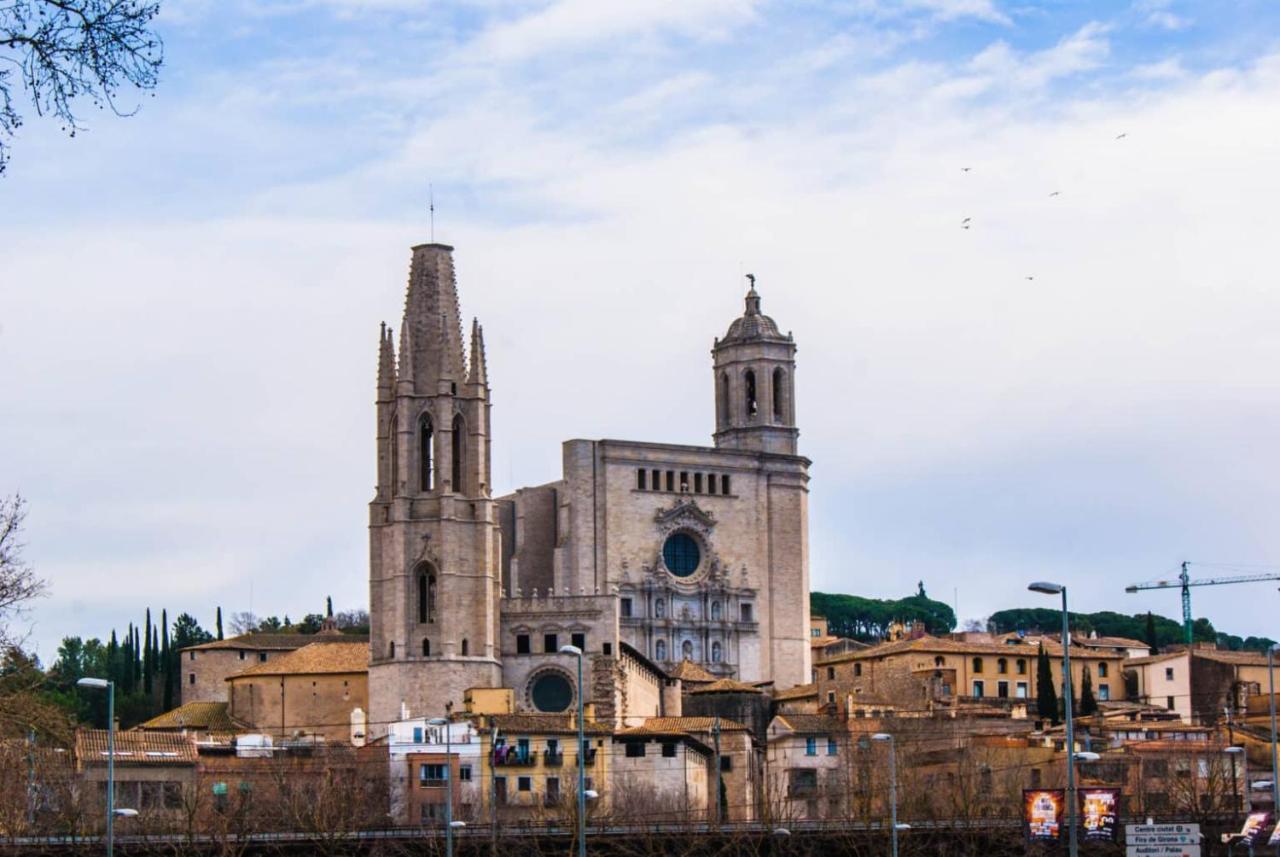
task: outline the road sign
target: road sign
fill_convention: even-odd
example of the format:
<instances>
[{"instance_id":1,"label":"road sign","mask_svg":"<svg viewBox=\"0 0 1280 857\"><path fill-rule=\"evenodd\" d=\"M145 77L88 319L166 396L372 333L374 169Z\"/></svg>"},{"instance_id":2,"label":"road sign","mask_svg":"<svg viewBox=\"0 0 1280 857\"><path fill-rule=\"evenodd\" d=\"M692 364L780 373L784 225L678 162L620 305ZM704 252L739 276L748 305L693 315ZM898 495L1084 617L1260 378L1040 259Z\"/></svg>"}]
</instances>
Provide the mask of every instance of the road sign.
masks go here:
<instances>
[{"instance_id":1,"label":"road sign","mask_svg":"<svg viewBox=\"0 0 1280 857\"><path fill-rule=\"evenodd\" d=\"M1126 826L1126 837L1127 857L1201 857L1201 836L1199 824L1155 824L1145 825L1131 824Z\"/></svg>"}]
</instances>

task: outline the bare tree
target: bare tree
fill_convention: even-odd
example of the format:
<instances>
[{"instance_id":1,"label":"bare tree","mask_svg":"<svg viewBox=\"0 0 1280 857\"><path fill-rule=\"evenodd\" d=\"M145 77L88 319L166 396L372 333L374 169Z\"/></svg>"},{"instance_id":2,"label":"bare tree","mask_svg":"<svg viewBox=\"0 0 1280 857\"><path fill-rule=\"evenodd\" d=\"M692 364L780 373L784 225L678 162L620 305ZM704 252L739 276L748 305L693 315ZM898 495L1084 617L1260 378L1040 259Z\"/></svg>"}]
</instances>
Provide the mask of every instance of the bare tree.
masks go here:
<instances>
[{"instance_id":1,"label":"bare tree","mask_svg":"<svg viewBox=\"0 0 1280 857\"><path fill-rule=\"evenodd\" d=\"M9 158L5 143L22 123L12 88L15 77L27 92L37 115L55 115L71 135L82 129L77 111L79 102L85 98L93 105L122 116L137 111L121 109L116 99L125 84L141 90L155 89L164 51L160 38L150 27L160 5L152 0L6 0L0 4L0 74L0 174Z\"/></svg>"},{"instance_id":2,"label":"bare tree","mask_svg":"<svg viewBox=\"0 0 1280 857\"><path fill-rule=\"evenodd\" d=\"M45 592L45 585L23 559L22 552L25 546L21 540L21 533L26 514L26 503L19 494L0 499L0 646L8 647L18 643L12 637L10 622L25 611L27 603ZM0 85L2 85L4 72L0 70ZM0 7L0 17L5 13ZM3 91L0 86L0 99Z\"/></svg>"},{"instance_id":3,"label":"bare tree","mask_svg":"<svg viewBox=\"0 0 1280 857\"><path fill-rule=\"evenodd\" d=\"M234 635L240 635L257 631L260 623L259 618L253 613L246 611L232 613L229 618L229 626Z\"/></svg>"}]
</instances>

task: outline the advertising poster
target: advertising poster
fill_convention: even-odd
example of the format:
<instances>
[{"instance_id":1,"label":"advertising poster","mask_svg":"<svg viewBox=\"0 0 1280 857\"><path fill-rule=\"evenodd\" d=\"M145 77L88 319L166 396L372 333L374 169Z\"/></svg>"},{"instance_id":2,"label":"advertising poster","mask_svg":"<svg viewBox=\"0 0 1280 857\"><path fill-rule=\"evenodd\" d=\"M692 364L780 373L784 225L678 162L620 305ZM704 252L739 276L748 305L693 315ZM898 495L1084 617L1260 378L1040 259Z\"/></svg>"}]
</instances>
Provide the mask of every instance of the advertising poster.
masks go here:
<instances>
[{"instance_id":1,"label":"advertising poster","mask_svg":"<svg viewBox=\"0 0 1280 857\"><path fill-rule=\"evenodd\" d=\"M1065 791L1061 789L1024 789L1024 821L1028 839L1035 841L1055 841L1060 839L1062 835L1065 806Z\"/></svg>"},{"instance_id":2,"label":"advertising poster","mask_svg":"<svg viewBox=\"0 0 1280 857\"><path fill-rule=\"evenodd\" d=\"M1085 841L1114 841L1117 836L1117 822L1120 794L1120 790L1116 788L1091 788L1079 789L1080 811Z\"/></svg>"},{"instance_id":3,"label":"advertising poster","mask_svg":"<svg viewBox=\"0 0 1280 857\"><path fill-rule=\"evenodd\" d=\"M1251 847L1259 843L1271 817L1269 812L1253 812L1248 815L1241 831L1241 842Z\"/></svg>"}]
</instances>

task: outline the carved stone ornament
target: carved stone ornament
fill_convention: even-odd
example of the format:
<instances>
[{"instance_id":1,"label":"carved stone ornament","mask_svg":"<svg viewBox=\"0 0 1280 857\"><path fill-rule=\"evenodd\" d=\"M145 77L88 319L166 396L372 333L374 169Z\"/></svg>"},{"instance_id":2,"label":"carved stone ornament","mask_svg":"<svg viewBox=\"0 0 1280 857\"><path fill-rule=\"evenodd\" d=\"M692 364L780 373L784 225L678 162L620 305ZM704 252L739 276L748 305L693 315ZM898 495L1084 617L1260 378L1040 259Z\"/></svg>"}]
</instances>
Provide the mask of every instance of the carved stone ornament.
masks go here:
<instances>
[{"instance_id":1,"label":"carved stone ornament","mask_svg":"<svg viewBox=\"0 0 1280 857\"><path fill-rule=\"evenodd\" d=\"M664 537L677 530L691 530L705 537L709 536L716 523L714 516L709 512L701 509L694 500L682 500L677 502L669 509L659 508L655 514L655 520Z\"/></svg>"},{"instance_id":2,"label":"carved stone ornament","mask_svg":"<svg viewBox=\"0 0 1280 857\"><path fill-rule=\"evenodd\" d=\"M431 544L432 535L428 532L421 536L422 546L417 557L413 563L413 567L425 562L429 564L439 572L441 565L439 559Z\"/></svg>"}]
</instances>

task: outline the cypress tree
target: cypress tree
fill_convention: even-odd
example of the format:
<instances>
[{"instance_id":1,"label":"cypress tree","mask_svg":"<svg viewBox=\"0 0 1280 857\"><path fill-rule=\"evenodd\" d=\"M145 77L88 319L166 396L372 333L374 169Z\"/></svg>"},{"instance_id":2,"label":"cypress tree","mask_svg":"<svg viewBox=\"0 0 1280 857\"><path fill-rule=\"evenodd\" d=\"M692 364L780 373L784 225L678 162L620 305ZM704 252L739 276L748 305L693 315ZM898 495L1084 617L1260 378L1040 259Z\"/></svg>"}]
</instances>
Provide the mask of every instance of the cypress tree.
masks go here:
<instances>
[{"instance_id":1,"label":"cypress tree","mask_svg":"<svg viewBox=\"0 0 1280 857\"><path fill-rule=\"evenodd\" d=\"M1037 712L1039 717L1049 719L1055 726L1059 721L1059 708L1057 696L1052 677L1052 670L1048 654L1041 643L1037 657Z\"/></svg>"},{"instance_id":2,"label":"cypress tree","mask_svg":"<svg viewBox=\"0 0 1280 857\"><path fill-rule=\"evenodd\" d=\"M1098 705L1094 695L1091 676L1091 672L1087 664L1082 671L1083 676L1079 707L1079 712L1081 716L1088 716L1096 713L1098 709Z\"/></svg>"},{"instance_id":3,"label":"cypress tree","mask_svg":"<svg viewBox=\"0 0 1280 857\"><path fill-rule=\"evenodd\" d=\"M167 620L167 609L162 608L161 635L161 653L163 692L163 710L168 711L173 708L174 686L174 666L169 643L169 630Z\"/></svg>"},{"instance_id":4,"label":"cypress tree","mask_svg":"<svg viewBox=\"0 0 1280 857\"><path fill-rule=\"evenodd\" d=\"M145 613L145 632L143 663L143 690L150 699L153 689L152 679L154 667L154 659L152 647L152 624L149 606Z\"/></svg>"},{"instance_id":5,"label":"cypress tree","mask_svg":"<svg viewBox=\"0 0 1280 857\"><path fill-rule=\"evenodd\" d=\"M124 647L122 663L123 673L122 689L125 694L131 694L134 689L134 630L131 622L128 628L127 638Z\"/></svg>"},{"instance_id":6,"label":"cypress tree","mask_svg":"<svg viewBox=\"0 0 1280 857\"><path fill-rule=\"evenodd\" d=\"M108 648L108 658L107 662L108 674L108 678L119 687L121 683L120 678L119 650L116 631L113 628Z\"/></svg>"},{"instance_id":7,"label":"cypress tree","mask_svg":"<svg viewBox=\"0 0 1280 857\"><path fill-rule=\"evenodd\" d=\"M132 631L133 639L133 659L132 670L134 675L132 688L136 693L142 680L142 647L140 635L140 630L135 626Z\"/></svg>"},{"instance_id":8,"label":"cypress tree","mask_svg":"<svg viewBox=\"0 0 1280 857\"><path fill-rule=\"evenodd\" d=\"M216 638L220 641L224 639L223 630L222 611L219 605L216 610Z\"/></svg>"},{"instance_id":9,"label":"cypress tree","mask_svg":"<svg viewBox=\"0 0 1280 857\"><path fill-rule=\"evenodd\" d=\"M1155 655L1159 653L1159 646L1158 646L1154 619L1152 614L1149 610L1146 617L1146 642L1149 646L1151 655Z\"/></svg>"}]
</instances>

